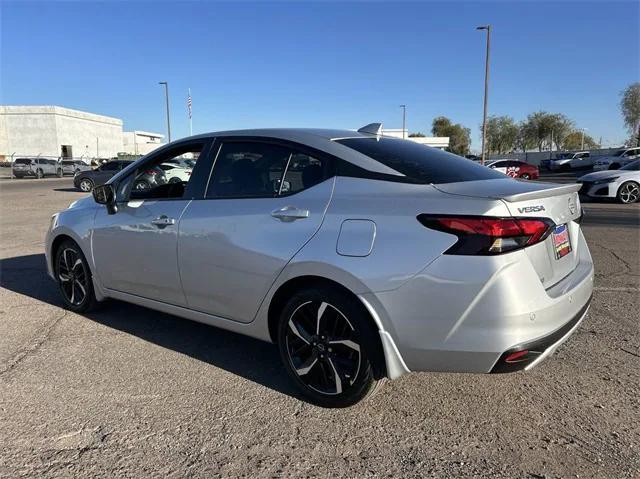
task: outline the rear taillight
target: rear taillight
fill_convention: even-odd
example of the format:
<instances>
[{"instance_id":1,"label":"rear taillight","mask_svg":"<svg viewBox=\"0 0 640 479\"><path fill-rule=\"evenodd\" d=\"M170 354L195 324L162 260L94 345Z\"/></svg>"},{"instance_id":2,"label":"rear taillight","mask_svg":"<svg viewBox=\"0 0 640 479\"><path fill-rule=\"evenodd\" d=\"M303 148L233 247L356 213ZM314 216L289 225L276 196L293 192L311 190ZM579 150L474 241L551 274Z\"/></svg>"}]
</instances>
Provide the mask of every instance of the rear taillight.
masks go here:
<instances>
[{"instance_id":1,"label":"rear taillight","mask_svg":"<svg viewBox=\"0 0 640 479\"><path fill-rule=\"evenodd\" d=\"M543 241L550 233L555 225L550 219L542 218L505 218L474 216L439 216L422 214L417 217L420 222L428 228L456 235L459 240L444 253L446 254L469 255L496 255L520 249Z\"/></svg>"},{"instance_id":2,"label":"rear taillight","mask_svg":"<svg viewBox=\"0 0 640 479\"><path fill-rule=\"evenodd\" d=\"M158 171L154 170L148 170L144 172L144 173L148 175L153 175L151 176L158 174Z\"/></svg>"}]
</instances>

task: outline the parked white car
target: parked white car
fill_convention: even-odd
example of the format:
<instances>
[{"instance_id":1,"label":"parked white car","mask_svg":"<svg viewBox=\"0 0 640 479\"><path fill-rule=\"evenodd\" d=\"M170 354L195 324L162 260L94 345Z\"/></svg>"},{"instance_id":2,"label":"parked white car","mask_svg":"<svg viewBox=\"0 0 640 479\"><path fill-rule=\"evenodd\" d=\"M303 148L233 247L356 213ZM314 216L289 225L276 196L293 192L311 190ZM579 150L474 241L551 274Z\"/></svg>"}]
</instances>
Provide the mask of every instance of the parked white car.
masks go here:
<instances>
[{"instance_id":1,"label":"parked white car","mask_svg":"<svg viewBox=\"0 0 640 479\"><path fill-rule=\"evenodd\" d=\"M633 148L627 148L619 150L611 155L600 157L595 160L593 169L597 171L608 170L616 170L626 165L639 158L640 158L640 147Z\"/></svg>"},{"instance_id":2,"label":"parked white car","mask_svg":"<svg viewBox=\"0 0 640 479\"><path fill-rule=\"evenodd\" d=\"M580 151L582 152L568 153L564 153L560 154L554 159L549 160L548 165L549 169L553 171L583 169L590 168L593 164L589 151Z\"/></svg>"},{"instance_id":3,"label":"parked white car","mask_svg":"<svg viewBox=\"0 0 640 479\"><path fill-rule=\"evenodd\" d=\"M183 167L169 162L165 162L158 166L165 172L168 183L184 182L188 182L192 173L192 169Z\"/></svg>"},{"instance_id":4,"label":"parked white car","mask_svg":"<svg viewBox=\"0 0 640 479\"><path fill-rule=\"evenodd\" d=\"M594 198L615 198L620 202L625 204L634 203L638 201L640 197L640 160L637 160L617 170L599 171L585 175L578 179L578 183L582 184L579 194Z\"/></svg>"}]
</instances>

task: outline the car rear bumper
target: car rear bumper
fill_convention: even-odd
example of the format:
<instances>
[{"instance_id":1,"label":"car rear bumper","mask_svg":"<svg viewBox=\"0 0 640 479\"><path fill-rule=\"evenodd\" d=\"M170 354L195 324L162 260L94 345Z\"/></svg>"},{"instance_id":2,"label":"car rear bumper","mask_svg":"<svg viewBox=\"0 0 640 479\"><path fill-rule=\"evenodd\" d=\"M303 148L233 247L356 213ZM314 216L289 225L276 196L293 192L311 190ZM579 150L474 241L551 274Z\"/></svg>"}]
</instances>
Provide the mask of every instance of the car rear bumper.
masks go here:
<instances>
[{"instance_id":1,"label":"car rear bumper","mask_svg":"<svg viewBox=\"0 0 640 479\"><path fill-rule=\"evenodd\" d=\"M34 171L29 170L13 170L12 172L15 177L34 176L35 178L36 174Z\"/></svg>"},{"instance_id":2,"label":"car rear bumper","mask_svg":"<svg viewBox=\"0 0 640 479\"><path fill-rule=\"evenodd\" d=\"M591 296L587 302L570 321L556 330L540 338L514 346L502 354L492 369L490 373L502 373L515 372L521 370L529 370L550 355L576 331L587 313L591 302Z\"/></svg>"},{"instance_id":3,"label":"car rear bumper","mask_svg":"<svg viewBox=\"0 0 640 479\"><path fill-rule=\"evenodd\" d=\"M545 287L523 251L491 257L481 257L442 255L420 273L396 290L372 293L380 306L385 323L409 371L473 372L478 373L492 372L504 354L520 346L540 342L541 354L555 347L566 338L557 339L555 334L575 321L579 322L589 303L593 289L593 262L581 232L575 245L579 258L576 268L567 276L551 287Z\"/></svg>"}]
</instances>

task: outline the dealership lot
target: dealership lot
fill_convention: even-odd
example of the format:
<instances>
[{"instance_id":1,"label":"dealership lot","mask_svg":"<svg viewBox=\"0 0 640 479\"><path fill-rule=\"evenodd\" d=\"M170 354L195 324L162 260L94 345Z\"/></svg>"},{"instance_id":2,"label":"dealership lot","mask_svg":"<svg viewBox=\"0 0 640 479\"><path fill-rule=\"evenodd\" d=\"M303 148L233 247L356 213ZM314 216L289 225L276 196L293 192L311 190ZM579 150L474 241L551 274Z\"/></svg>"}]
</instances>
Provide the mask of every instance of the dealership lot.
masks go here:
<instances>
[{"instance_id":1,"label":"dealership lot","mask_svg":"<svg viewBox=\"0 0 640 479\"><path fill-rule=\"evenodd\" d=\"M577 333L554 356L529 373L489 376L442 374L413 374L389 383L370 401L346 410L324 410L300 401L286 379L275 346L114 300L97 312L84 317L62 310L55 284L45 274L43 239L50 215L81 196L68 179L0 181L0 393L0 476L136 476L146 475L210 477L336 476L443 477L637 477L640 473L640 327L640 205L586 202L585 234L596 264L596 285L591 311ZM569 174L545 177L565 183L575 180Z\"/></svg>"}]
</instances>

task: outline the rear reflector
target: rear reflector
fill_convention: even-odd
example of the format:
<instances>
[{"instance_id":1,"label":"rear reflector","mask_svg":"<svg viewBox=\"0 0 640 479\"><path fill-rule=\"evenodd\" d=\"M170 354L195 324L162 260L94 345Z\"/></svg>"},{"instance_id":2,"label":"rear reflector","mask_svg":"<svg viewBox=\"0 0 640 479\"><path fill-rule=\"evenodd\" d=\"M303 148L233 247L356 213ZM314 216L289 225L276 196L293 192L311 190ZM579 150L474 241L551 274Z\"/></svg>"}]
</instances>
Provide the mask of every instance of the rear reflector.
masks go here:
<instances>
[{"instance_id":1,"label":"rear reflector","mask_svg":"<svg viewBox=\"0 0 640 479\"><path fill-rule=\"evenodd\" d=\"M522 350L514 353L509 354L504 360L507 363L515 363L523 361L527 359L526 357L530 351L526 350Z\"/></svg>"},{"instance_id":2,"label":"rear reflector","mask_svg":"<svg viewBox=\"0 0 640 479\"><path fill-rule=\"evenodd\" d=\"M416 218L428 228L456 235L459 240L444 254L473 255L492 255L505 253L526 247L543 241L550 233L555 225L549 218L509 218L474 216L438 216L422 214Z\"/></svg>"}]
</instances>

